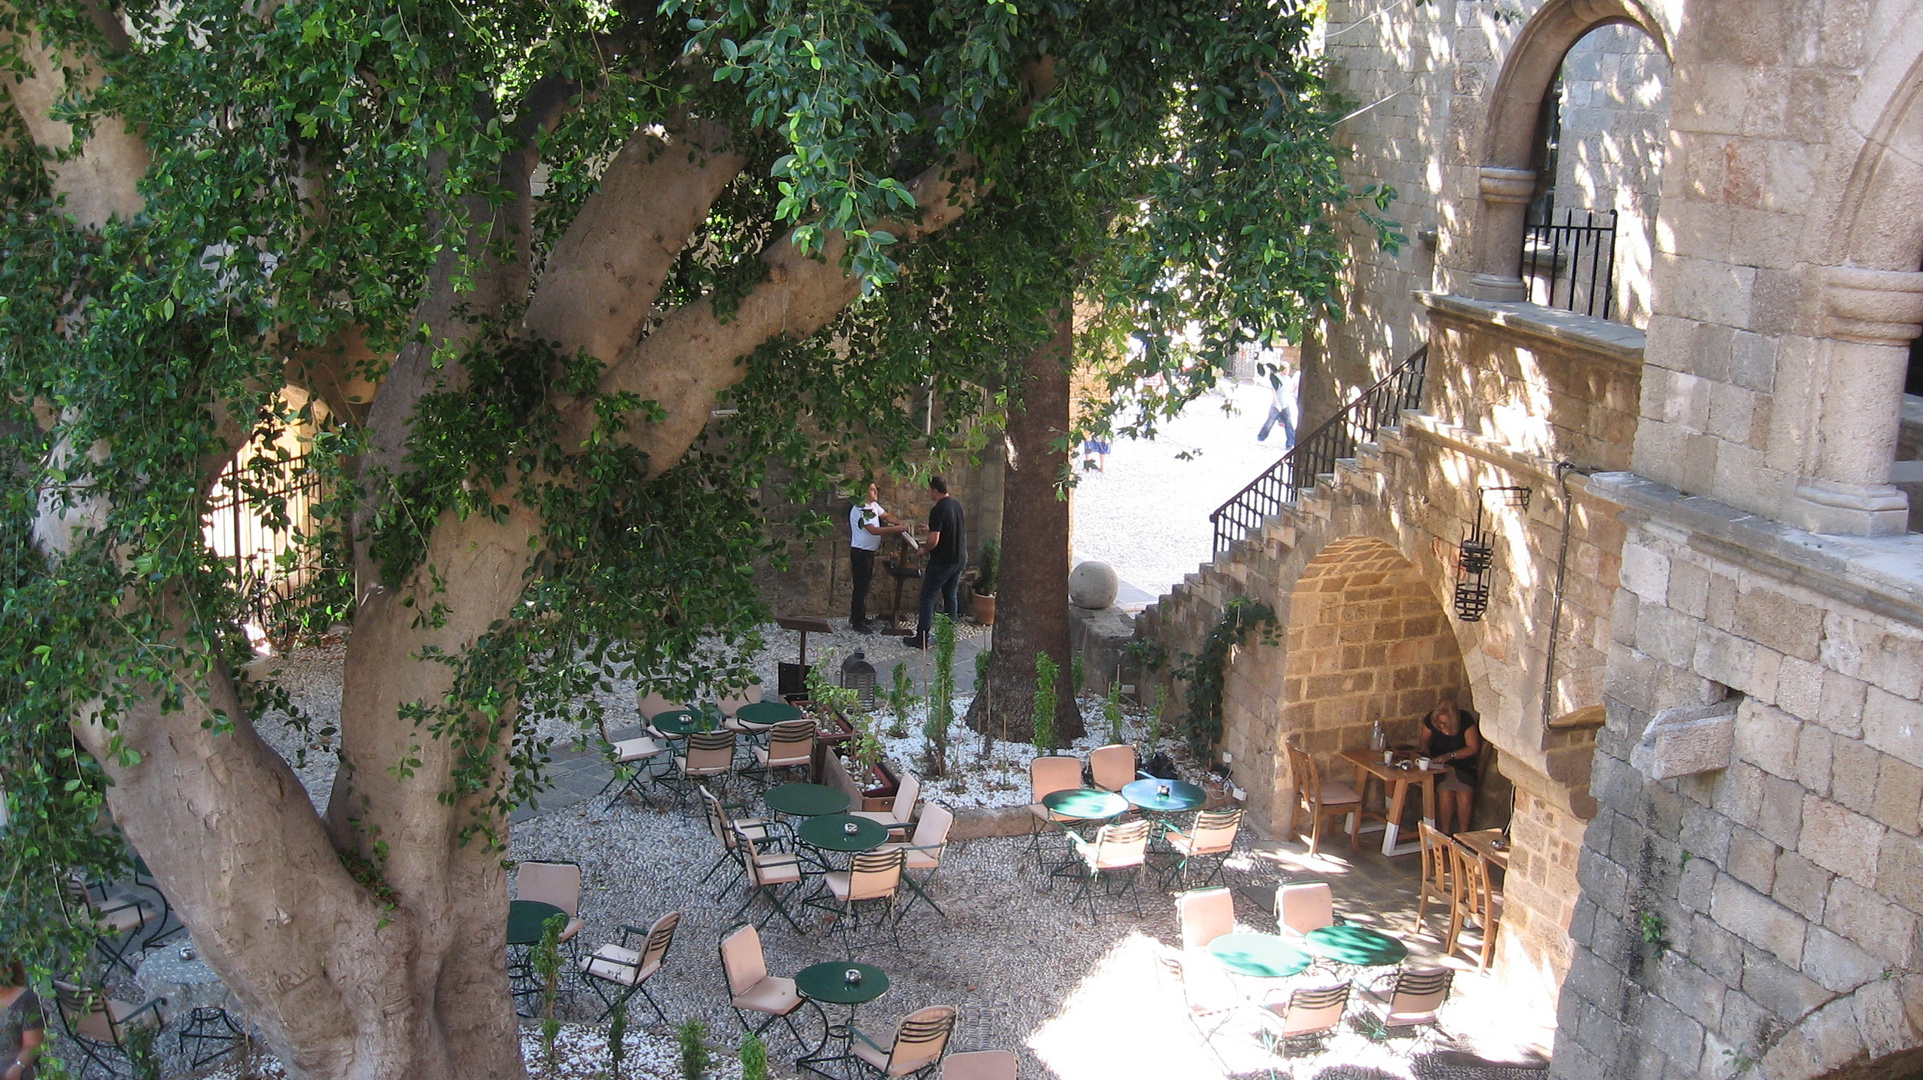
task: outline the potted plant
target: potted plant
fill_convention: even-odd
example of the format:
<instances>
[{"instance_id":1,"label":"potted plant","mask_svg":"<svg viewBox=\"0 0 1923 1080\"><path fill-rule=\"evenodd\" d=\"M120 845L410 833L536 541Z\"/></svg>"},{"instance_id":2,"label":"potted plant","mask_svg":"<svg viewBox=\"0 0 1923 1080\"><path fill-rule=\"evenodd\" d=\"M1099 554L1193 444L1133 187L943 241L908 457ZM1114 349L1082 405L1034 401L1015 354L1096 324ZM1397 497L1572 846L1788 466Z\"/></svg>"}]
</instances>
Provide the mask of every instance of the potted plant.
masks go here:
<instances>
[{"instance_id":1,"label":"potted plant","mask_svg":"<svg viewBox=\"0 0 1923 1080\"><path fill-rule=\"evenodd\" d=\"M1000 546L998 540L990 538L983 542L977 565L977 575L973 585L972 610L975 620L982 625L989 626L995 624L996 596L1000 555Z\"/></svg>"}]
</instances>

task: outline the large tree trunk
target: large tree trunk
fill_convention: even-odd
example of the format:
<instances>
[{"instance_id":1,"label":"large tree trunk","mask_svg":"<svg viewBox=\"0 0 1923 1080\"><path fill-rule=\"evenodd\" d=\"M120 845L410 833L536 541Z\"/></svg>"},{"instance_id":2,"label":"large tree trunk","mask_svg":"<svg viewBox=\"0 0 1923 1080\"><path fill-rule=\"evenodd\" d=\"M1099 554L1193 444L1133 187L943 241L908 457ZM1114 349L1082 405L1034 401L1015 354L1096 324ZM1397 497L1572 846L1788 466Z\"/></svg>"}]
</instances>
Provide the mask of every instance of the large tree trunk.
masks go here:
<instances>
[{"instance_id":1,"label":"large tree trunk","mask_svg":"<svg viewBox=\"0 0 1923 1080\"><path fill-rule=\"evenodd\" d=\"M1011 411L1006 430L1010 451L1003 498L1002 569L987 693L977 693L966 721L978 730L990 723L997 738L1032 742L1037 653L1047 653L1060 667L1056 722L1057 744L1066 744L1086 732L1071 691L1067 583L1069 568L1069 506L1058 485L1070 457L1059 448L1069 429L1069 379L1073 345L1072 313L1065 302L1051 337L1024 358L1020 408Z\"/></svg>"}]
</instances>

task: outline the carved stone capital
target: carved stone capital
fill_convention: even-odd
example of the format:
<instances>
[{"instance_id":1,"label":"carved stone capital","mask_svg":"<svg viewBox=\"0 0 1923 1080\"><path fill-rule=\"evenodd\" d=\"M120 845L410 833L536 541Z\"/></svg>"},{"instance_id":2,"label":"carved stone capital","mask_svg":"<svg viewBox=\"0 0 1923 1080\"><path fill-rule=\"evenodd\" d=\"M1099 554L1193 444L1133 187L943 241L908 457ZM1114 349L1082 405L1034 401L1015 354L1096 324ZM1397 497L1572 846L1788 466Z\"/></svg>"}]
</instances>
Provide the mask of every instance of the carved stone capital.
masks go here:
<instances>
[{"instance_id":1,"label":"carved stone capital","mask_svg":"<svg viewBox=\"0 0 1923 1080\"><path fill-rule=\"evenodd\" d=\"M1906 348L1923 330L1923 272L1887 271L1848 267L1831 267L1825 271L1822 282L1827 334L1834 338L1866 344Z\"/></svg>"},{"instance_id":2,"label":"carved stone capital","mask_svg":"<svg viewBox=\"0 0 1923 1080\"><path fill-rule=\"evenodd\" d=\"M1528 203L1533 197L1535 192L1536 174L1533 170L1495 167L1482 167L1479 171L1479 189L1482 200L1492 203Z\"/></svg>"}]
</instances>

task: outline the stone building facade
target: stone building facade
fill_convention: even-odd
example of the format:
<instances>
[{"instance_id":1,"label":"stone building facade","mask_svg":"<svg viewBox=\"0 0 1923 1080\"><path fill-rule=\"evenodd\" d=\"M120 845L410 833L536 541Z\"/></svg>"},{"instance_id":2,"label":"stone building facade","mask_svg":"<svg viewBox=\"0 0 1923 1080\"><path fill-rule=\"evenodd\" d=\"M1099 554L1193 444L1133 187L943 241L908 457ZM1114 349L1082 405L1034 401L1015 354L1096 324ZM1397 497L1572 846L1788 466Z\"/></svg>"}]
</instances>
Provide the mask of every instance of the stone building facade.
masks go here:
<instances>
[{"instance_id":1,"label":"stone building facade","mask_svg":"<svg viewBox=\"0 0 1923 1080\"><path fill-rule=\"evenodd\" d=\"M1393 254L1357 242L1346 319L1306 345L1304 407L1311 426L1427 342L1430 386L1421 407L1149 611L1142 629L1173 652L1192 651L1237 594L1268 600L1283 620L1282 645L1244 648L1230 669L1226 748L1258 817L1276 826L1293 800L1277 744L1291 735L1326 753L1355 742L1369 709L1407 711L1406 691L1465 691L1518 797L1497 975L1558 1002L1555 1077L1894 1077L1923 1070L1923 538L1908 531L1910 473L1896 463L1909 343L1923 331L1923 9L1920 0L1566 0L1390 5L1332 2L1326 47L1339 83L1363 108L1344 125L1358 183L1391 181L1413 244ZM1667 69L1662 139L1630 140L1661 193L1653 200L1639 328L1530 305L1521 261L1529 212L1544 183L1544 100L1576 113L1578 68L1599 29L1616 45L1638 39L1645 74ZM1484 487L1530 487L1531 504L1495 509L1496 573L1488 614L1465 623L1449 605L1455 547ZM1329 595L1366 617L1368 640L1341 641L1344 620L1325 620ZM1460 662L1460 687L1447 687L1448 645L1427 617L1440 613Z\"/></svg>"}]
</instances>

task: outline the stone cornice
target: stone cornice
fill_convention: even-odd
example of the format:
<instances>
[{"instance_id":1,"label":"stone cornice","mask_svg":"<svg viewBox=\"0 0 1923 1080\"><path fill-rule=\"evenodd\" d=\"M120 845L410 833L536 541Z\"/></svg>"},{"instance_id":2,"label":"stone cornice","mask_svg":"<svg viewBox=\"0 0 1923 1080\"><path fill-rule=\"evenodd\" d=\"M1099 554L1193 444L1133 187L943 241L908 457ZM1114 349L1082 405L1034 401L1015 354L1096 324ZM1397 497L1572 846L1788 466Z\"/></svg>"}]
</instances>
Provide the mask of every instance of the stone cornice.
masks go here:
<instances>
[{"instance_id":1,"label":"stone cornice","mask_svg":"<svg viewBox=\"0 0 1923 1080\"><path fill-rule=\"evenodd\" d=\"M1923 533L1883 538L1819 535L1700 496L1693 496L1632 473L1601 473L1590 478L1590 490L1622 504L1624 520L1656 522L1685 532L1687 545L1697 551L1912 626L1923 627Z\"/></svg>"},{"instance_id":2,"label":"stone cornice","mask_svg":"<svg viewBox=\"0 0 1923 1080\"><path fill-rule=\"evenodd\" d=\"M1522 302L1504 302L1473 299L1464 296L1419 290L1412 293L1413 298L1431 310L1589 353L1640 368L1644 353L1645 334L1634 327L1568 311Z\"/></svg>"}]
</instances>

